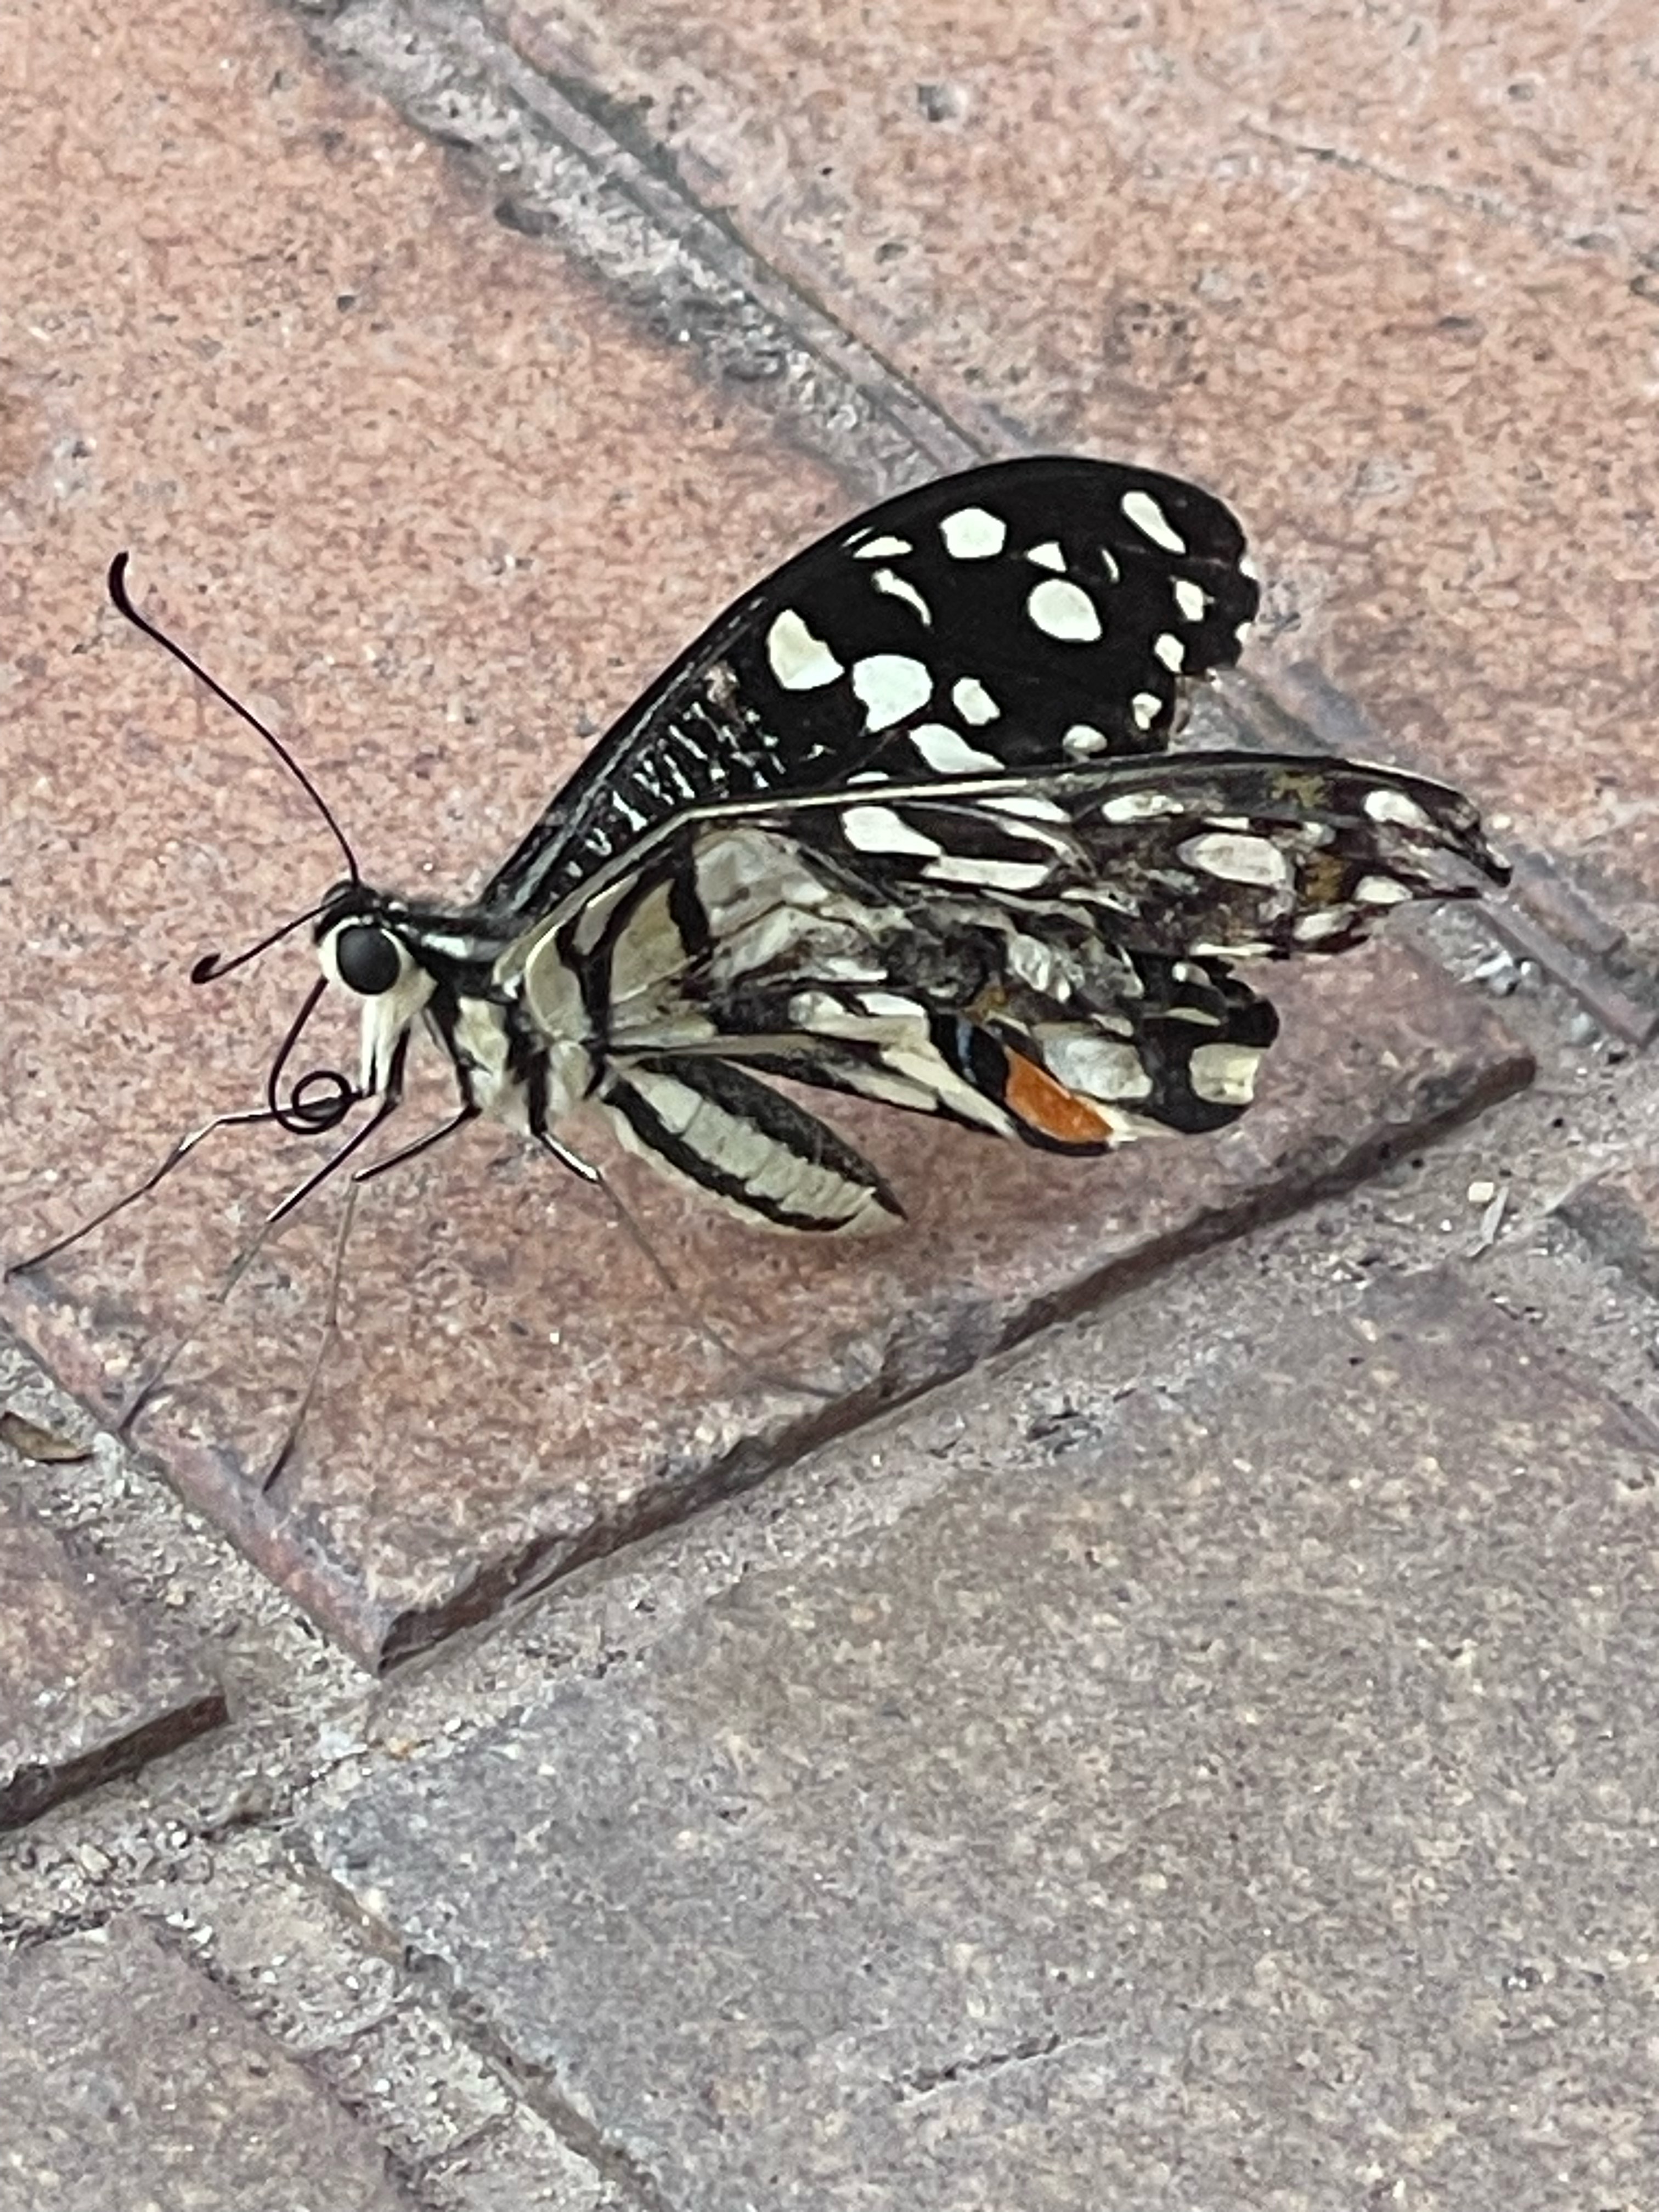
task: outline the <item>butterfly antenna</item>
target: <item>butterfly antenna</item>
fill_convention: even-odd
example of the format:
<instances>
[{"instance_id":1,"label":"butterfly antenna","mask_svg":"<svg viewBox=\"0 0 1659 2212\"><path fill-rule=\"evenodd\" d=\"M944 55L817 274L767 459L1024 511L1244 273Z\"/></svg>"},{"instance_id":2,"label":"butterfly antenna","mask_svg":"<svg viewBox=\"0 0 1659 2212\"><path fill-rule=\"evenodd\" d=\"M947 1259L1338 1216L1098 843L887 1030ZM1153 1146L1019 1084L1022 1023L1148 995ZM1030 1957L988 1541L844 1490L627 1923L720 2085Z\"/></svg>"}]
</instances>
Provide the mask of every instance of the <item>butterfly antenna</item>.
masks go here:
<instances>
[{"instance_id":1,"label":"butterfly antenna","mask_svg":"<svg viewBox=\"0 0 1659 2212\"><path fill-rule=\"evenodd\" d=\"M355 854L337 818L313 781L289 750L252 711L219 683L184 648L137 609L127 592L125 577L131 555L125 549L112 558L107 575L108 595L117 610L128 622L168 653L264 739L305 792L337 842L353 884L362 881ZM207 980L198 974L195 980Z\"/></svg>"},{"instance_id":2,"label":"butterfly antenna","mask_svg":"<svg viewBox=\"0 0 1659 2212\"><path fill-rule=\"evenodd\" d=\"M314 922L326 908L328 902L325 902L283 923L250 946L228 957L215 951L201 956L190 969L190 981L198 985L215 981L253 960L277 943L309 923Z\"/></svg>"}]
</instances>

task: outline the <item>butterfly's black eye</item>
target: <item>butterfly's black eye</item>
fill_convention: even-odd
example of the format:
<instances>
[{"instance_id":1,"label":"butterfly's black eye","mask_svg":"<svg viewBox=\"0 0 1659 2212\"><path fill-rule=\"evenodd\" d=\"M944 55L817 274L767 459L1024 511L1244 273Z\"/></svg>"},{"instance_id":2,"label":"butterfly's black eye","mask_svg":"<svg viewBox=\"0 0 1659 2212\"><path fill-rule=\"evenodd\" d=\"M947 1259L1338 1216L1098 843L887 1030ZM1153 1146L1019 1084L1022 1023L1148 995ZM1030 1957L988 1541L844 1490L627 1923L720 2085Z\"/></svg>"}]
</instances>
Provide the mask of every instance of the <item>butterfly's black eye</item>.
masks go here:
<instances>
[{"instance_id":1,"label":"butterfly's black eye","mask_svg":"<svg viewBox=\"0 0 1659 2212\"><path fill-rule=\"evenodd\" d=\"M339 933L333 946L334 963L342 983L351 991L366 997L380 995L392 988L402 973L403 963L397 942L381 927L361 924L346 927Z\"/></svg>"}]
</instances>

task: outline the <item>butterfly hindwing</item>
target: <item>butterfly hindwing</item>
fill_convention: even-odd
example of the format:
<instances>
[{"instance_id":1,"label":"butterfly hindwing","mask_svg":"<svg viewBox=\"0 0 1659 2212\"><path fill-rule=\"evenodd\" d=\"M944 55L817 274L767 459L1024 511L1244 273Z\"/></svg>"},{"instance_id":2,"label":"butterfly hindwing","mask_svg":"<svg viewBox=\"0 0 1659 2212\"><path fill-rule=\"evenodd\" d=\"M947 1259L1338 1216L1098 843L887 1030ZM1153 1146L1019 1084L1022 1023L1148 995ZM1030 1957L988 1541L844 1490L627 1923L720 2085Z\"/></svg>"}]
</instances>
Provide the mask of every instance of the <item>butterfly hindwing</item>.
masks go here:
<instances>
[{"instance_id":1,"label":"butterfly hindwing","mask_svg":"<svg viewBox=\"0 0 1659 2212\"><path fill-rule=\"evenodd\" d=\"M574 899L526 951L521 982L533 1015L543 975L576 975L637 1149L647 1149L649 1114L626 1087L641 1068L662 1093L671 1058L710 1168L708 1188L731 1203L765 1127L755 1075L783 1075L1066 1152L1097 1152L1150 1133L1218 1128L1244 1109L1278 1025L1271 1007L1229 970L1228 961L1344 949L1401 899L1459 893L1447 863L1495 870L1468 803L1443 787L1389 771L1286 757L1200 753L1185 758L825 795L696 809L598 898ZM742 1112L696 1103L720 1066L744 1069ZM827 1226L847 1193L779 1204ZM823 1142L780 1123L783 1152ZM847 1172L822 1155L832 1186Z\"/></svg>"},{"instance_id":2,"label":"butterfly hindwing","mask_svg":"<svg viewBox=\"0 0 1659 2212\"><path fill-rule=\"evenodd\" d=\"M1364 938L1390 908L1414 898L1474 896L1474 871L1502 881L1471 804L1446 786L1386 769L1306 758L1217 752L956 787L894 787L789 809L791 835L897 900L903 887L1006 898L1016 905L1051 899L1092 910L1115 940L1142 951L1243 959L1345 951Z\"/></svg>"}]
</instances>

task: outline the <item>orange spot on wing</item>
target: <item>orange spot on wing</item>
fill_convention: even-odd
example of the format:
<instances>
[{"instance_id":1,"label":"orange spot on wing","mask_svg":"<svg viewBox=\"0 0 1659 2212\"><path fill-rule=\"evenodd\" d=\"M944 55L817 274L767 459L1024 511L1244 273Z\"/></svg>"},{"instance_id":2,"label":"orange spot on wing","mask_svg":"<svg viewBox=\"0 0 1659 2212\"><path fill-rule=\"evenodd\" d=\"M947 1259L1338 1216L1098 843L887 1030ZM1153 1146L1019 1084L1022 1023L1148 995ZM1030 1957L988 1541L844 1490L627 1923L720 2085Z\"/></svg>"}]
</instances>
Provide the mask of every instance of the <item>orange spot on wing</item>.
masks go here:
<instances>
[{"instance_id":1,"label":"orange spot on wing","mask_svg":"<svg viewBox=\"0 0 1659 2212\"><path fill-rule=\"evenodd\" d=\"M1057 1141L1077 1144L1107 1142L1116 1133L1113 1124L1094 1106L1058 1082L1037 1065L1008 1049L1004 1102L1010 1109L1036 1131Z\"/></svg>"}]
</instances>

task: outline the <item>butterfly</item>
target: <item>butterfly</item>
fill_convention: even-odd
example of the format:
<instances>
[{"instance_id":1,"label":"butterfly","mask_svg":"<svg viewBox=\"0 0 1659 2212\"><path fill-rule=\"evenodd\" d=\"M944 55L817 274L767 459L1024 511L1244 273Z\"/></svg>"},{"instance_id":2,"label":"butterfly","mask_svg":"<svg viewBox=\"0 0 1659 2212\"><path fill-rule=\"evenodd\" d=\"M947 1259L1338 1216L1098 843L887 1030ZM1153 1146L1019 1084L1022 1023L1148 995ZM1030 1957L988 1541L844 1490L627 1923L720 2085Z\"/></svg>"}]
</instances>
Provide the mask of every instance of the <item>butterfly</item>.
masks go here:
<instances>
[{"instance_id":1,"label":"butterfly","mask_svg":"<svg viewBox=\"0 0 1659 2212\"><path fill-rule=\"evenodd\" d=\"M1377 766L1247 751L1168 751L1194 690L1237 659L1260 596L1237 521L1213 495L1166 474L1091 459L1048 456L993 464L903 493L827 534L739 598L618 720L473 900L443 905L371 886L328 807L289 750L131 605L119 557L110 578L117 605L258 730L313 798L349 871L316 905L232 959L197 963L204 981L309 924L322 970L270 1066L264 1108L219 1117L176 1146L161 1174L213 1127L258 1120L319 1135L367 1108L362 1122L277 1210L278 1218L353 1158L400 1107L411 1042L423 1033L450 1060L458 1092L453 1116L354 1174L379 1174L486 1115L597 1182L560 1133L579 1107L605 1121L626 1148L751 1224L836 1235L901 1219L902 1203L874 1165L777 1082L862 1097L1062 1154L1093 1155L1149 1134L1217 1130L1246 1110L1278 1017L1239 969L1349 949L1401 902L1466 896L1507 878L1468 800L1446 786ZM361 1067L287 1075L306 1023L330 986L361 1004Z\"/></svg>"}]
</instances>

